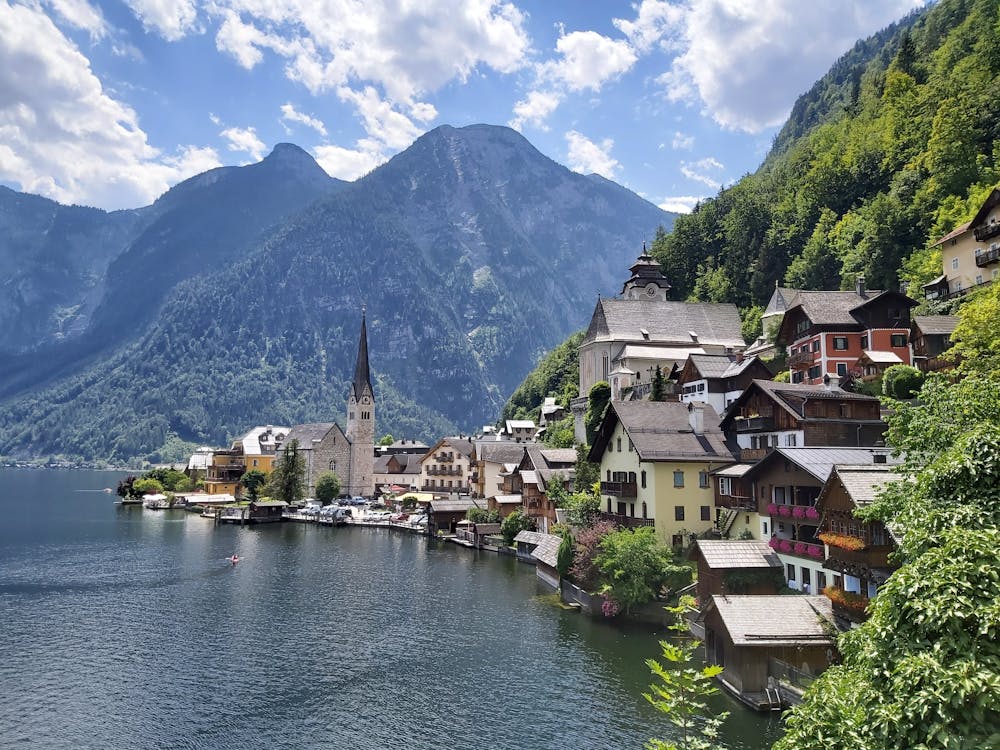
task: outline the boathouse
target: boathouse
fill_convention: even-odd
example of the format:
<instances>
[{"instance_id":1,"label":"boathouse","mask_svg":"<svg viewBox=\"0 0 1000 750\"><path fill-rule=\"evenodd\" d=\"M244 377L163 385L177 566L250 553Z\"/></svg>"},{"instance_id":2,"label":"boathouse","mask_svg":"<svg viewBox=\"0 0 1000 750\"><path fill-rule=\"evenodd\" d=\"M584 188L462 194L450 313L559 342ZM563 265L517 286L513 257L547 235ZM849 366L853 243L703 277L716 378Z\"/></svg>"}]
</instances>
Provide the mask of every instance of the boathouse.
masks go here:
<instances>
[{"instance_id":1,"label":"boathouse","mask_svg":"<svg viewBox=\"0 0 1000 750\"><path fill-rule=\"evenodd\" d=\"M689 556L697 563L697 599L700 608L707 605L713 595L742 594L768 595L777 593L779 588L784 585L783 566L778 556L767 543L759 540L696 540Z\"/></svg>"}]
</instances>

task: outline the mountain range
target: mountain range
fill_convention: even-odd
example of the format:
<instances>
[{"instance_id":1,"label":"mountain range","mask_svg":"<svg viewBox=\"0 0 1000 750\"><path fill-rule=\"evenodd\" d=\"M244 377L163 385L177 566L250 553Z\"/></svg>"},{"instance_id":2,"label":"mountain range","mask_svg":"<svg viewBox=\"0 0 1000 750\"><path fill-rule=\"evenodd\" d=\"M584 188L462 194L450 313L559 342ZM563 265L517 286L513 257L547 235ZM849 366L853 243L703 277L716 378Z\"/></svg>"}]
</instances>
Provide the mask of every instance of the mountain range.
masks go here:
<instances>
[{"instance_id":1,"label":"mountain range","mask_svg":"<svg viewBox=\"0 0 1000 750\"><path fill-rule=\"evenodd\" d=\"M542 354L584 324L598 294L616 293L641 245L675 218L612 181L574 173L541 154L509 128L479 125L462 128L439 126L382 166L351 184L332 179L301 148L283 143L257 165L214 169L175 186L148 208L108 213L0 189L0 257L16 270L0 308L0 457L60 456L111 462L178 459L194 443L220 444L253 425L342 419L362 309L366 307L379 431L424 439L493 422L504 400Z\"/></svg>"}]
</instances>

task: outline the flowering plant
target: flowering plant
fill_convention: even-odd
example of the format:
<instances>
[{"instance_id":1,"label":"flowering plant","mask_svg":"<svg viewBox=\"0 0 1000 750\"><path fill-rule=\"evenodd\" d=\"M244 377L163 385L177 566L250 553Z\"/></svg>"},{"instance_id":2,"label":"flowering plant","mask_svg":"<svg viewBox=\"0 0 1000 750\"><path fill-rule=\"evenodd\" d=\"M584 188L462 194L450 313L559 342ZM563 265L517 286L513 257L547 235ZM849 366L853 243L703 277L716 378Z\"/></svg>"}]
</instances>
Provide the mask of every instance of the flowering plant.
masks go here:
<instances>
[{"instance_id":1,"label":"flowering plant","mask_svg":"<svg viewBox=\"0 0 1000 750\"><path fill-rule=\"evenodd\" d=\"M789 516L791 514L791 510L789 506L785 505L781 505L778 509L779 511L779 515L785 516Z\"/></svg>"},{"instance_id":2,"label":"flowering plant","mask_svg":"<svg viewBox=\"0 0 1000 750\"><path fill-rule=\"evenodd\" d=\"M777 537L773 537L769 540L768 545L773 549L778 549L779 545L779 540Z\"/></svg>"},{"instance_id":3,"label":"flowering plant","mask_svg":"<svg viewBox=\"0 0 1000 750\"><path fill-rule=\"evenodd\" d=\"M806 553L807 548L806 544L800 542L796 542L794 546L794 550L795 554L801 555Z\"/></svg>"},{"instance_id":4,"label":"flowering plant","mask_svg":"<svg viewBox=\"0 0 1000 750\"><path fill-rule=\"evenodd\" d=\"M818 510L814 507L808 507L805 512L805 516L810 519L815 519L819 518L819 514Z\"/></svg>"},{"instance_id":5,"label":"flowering plant","mask_svg":"<svg viewBox=\"0 0 1000 750\"><path fill-rule=\"evenodd\" d=\"M812 557L818 559L822 558L824 553L822 547L818 545L808 545L808 554Z\"/></svg>"},{"instance_id":6,"label":"flowering plant","mask_svg":"<svg viewBox=\"0 0 1000 750\"><path fill-rule=\"evenodd\" d=\"M604 599L602 606L602 612L605 617L610 618L617 616L621 609L619 604L616 600L609 596Z\"/></svg>"},{"instance_id":7,"label":"flowering plant","mask_svg":"<svg viewBox=\"0 0 1000 750\"><path fill-rule=\"evenodd\" d=\"M794 506L792 509L792 513L793 517L798 518L804 518L806 514L805 508L801 506Z\"/></svg>"},{"instance_id":8,"label":"flowering plant","mask_svg":"<svg viewBox=\"0 0 1000 750\"><path fill-rule=\"evenodd\" d=\"M767 508L768 515L772 516L777 514L778 510L778 506L774 503L770 503Z\"/></svg>"},{"instance_id":9,"label":"flowering plant","mask_svg":"<svg viewBox=\"0 0 1000 750\"><path fill-rule=\"evenodd\" d=\"M867 607L869 602L868 598L858 593L848 592L833 586L829 586L822 591L834 603L860 613L864 613Z\"/></svg>"},{"instance_id":10,"label":"flowering plant","mask_svg":"<svg viewBox=\"0 0 1000 750\"><path fill-rule=\"evenodd\" d=\"M781 540L779 543L779 547L780 551L788 553L792 551L792 545L790 541L786 540Z\"/></svg>"},{"instance_id":11,"label":"flowering plant","mask_svg":"<svg viewBox=\"0 0 1000 750\"><path fill-rule=\"evenodd\" d=\"M856 551L864 549L867 545L864 539L853 536L828 532L818 534L818 538L826 544L830 546L852 551Z\"/></svg>"}]
</instances>

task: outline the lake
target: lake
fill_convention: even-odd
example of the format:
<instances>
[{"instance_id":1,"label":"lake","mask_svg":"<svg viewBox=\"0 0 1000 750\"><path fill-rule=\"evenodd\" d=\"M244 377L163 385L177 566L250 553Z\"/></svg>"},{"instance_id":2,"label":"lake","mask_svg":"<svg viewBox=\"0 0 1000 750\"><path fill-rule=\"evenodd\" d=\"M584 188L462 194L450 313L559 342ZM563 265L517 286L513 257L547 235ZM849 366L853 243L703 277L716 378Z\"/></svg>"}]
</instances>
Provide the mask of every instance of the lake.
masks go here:
<instances>
[{"instance_id":1,"label":"lake","mask_svg":"<svg viewBox=\"0 0 1000 750\"><path fill-rule=\"evenodd\" d=\"M407 748L641 748L649 737L670 737L672 726L641 698L651 679L643 660L658 656L661 631L589 618L557 606L556 597L536 579L533 568L516 560L385 529L320 527L291 523L253 527L219 526L194 514L117 505L102 489L115 486L120 475L110 472L0 469L0 686L0 746L34 748ZM779 721L750 713L723 695L714 704L733 713L723 728L728 748L765 749L781 734ZM244 559L234 568L225 559L235 552Z\"/></svg>"}]
</instances>

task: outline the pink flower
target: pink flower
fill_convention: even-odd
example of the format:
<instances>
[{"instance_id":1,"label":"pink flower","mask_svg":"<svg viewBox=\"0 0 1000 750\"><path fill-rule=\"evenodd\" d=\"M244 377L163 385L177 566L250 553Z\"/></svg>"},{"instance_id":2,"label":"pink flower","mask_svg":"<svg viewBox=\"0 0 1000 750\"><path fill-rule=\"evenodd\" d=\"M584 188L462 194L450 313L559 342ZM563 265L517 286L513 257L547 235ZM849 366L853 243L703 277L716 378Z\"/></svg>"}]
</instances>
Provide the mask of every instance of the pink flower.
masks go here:
<instances>
[{"instance_id":1,"label":"pink flower","mask_svg":"<svg viewBox=\"0 0 1000 750\"><path fill-rule=\"evenodd\" d=\"M797 542L794 546L794 550L795 554L801 555L806 553L807 548L805 544L801 542Z\"/></svg>"},{"instance_id":2,"label":"pink flower","mask_svg":"<svg viewBox=\"0 0 1000 750\"><path fill-rule=\"evenodd\" d=\"M808 554L812 557L818 559L822 558L823 554L823 548L818 545L808 545Z\"/></svg>"},{"instance_id":3,"label":"pink flower","mask_svg":"<svg viewBox=\"0 0 1000 750\"><path fill-rule=\"evenodd\" d=\"M778 506L774 503L770 503L767 508L768 515L772 516L777 514L778 510Z\"/></svg>"},{"instance_id":4,"label":"pink flower","mask_svg":"<svg viewBox=\"0 0 1000 750\"><path fill-rule=\"evenodd\" d=\"M779 541L777 537L773 537L768 542L769 546L773 549L777 549L779 546Z\"/></svg>"},{"instance_id":5,"label":"pink flower","mask_svg":"<svg viewBox=\"0 0 1000 750\"><path fill-rule=\"evenodd\" d=\"M782 516L788 516L791 514L791 510L789 506L785 505L781 505L779 508L779 514Z\"/></svg>"},{"instance_id":6,"label":"pink flower","mask_svg":"<svg viewBox=\"0 0 1000 750\"><path fill-rule=\"evenodd\" d=\"M787 540L780 540L779 547L780 551L787 553L792 551L792 547L791 543Z\"/></svg>"},{"instance_id":7,"label":"pink flower","mask_svg":"<svg viewBox=\"0 0 1000 750\"><path fill-rule=\"evenodd\" d=\"M815 519L819 518L819 514L818 510L814 507L808 507L805 512L806 517L811 519Z\"/></svg>"},{"instance_id":8,"label":"pink flower","mask_svg":"<svg viewBox=\"0 0 1000 750\"><path fill-rule=\"evenodd\" d=\"M796 518L805 518L805 509L800 506L794 506L792 509L792 515Z\"/></svg>"}]
</instances>

